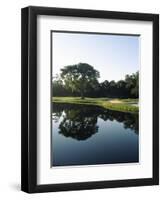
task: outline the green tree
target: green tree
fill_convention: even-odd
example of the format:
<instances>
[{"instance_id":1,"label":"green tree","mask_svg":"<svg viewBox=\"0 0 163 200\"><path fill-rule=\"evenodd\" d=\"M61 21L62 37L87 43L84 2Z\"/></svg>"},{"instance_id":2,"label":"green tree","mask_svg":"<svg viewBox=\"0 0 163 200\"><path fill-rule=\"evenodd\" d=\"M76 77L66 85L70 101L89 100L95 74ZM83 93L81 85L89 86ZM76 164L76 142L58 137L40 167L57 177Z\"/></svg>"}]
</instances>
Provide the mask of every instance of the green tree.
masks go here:
<instances>
[{"instance_id":1,"label":"green tree","mask_svg":"<svg viewBox=\"0 0 163 200\"><path fill-rule=\"evenodd\" d=\"M58 74L55 74L57 75L53 77L52 82L52 93L54 97L56 95L61 96L64 94L65 94L65 89L63 85L63 82Z\"/></svg>"},{"instance_id":2,"label":"green tree","mask_svg":"<svg viewBox=\"0 0 163 200\"><path fill-rule=\"evenodd\" d=\"M88 87L92 87L95 85L97 85L98 80L97 80L100 76L99 72L96 70L90 65L86 63L80 63L78 64L65 66L65 67L61 69L61 77L66 87L71 88L72 92L76 91L79 92L80 92L81 98L84 99L86 91Z\"/></svg>"},{"instance_id":3,"label":"green tree","mask_svg":"<svg viewBox=\"0 0 163 200\"><path fill-rule=\"evenodd\" d=\"M129 90L131 95L137 98L139 95L139 72L135 72L137 73L133 73L132 75L126 75L125 80L126 84L126 88Z\"/></svg>"}]
</instances>

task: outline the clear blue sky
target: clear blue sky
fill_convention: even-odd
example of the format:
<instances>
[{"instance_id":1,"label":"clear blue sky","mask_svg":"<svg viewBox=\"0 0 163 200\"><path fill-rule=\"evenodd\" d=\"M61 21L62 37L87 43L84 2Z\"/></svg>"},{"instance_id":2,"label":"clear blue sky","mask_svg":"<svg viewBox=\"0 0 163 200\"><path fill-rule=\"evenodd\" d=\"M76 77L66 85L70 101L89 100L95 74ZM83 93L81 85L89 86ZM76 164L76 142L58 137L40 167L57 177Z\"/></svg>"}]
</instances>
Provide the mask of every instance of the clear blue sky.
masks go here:
<instances>
[{"instance_id":1,"label":"clear blue sky","mask_svg":"<svg viewBox=\"0 0 163 200\"><path fill-rule=\"evenodd\" d=\"M124 79L125 75L134 73L139 70L139 36L115 35L88 34L76 33L67 33L53 32L53 45L52 43L53 53L52 57L53 61L53 67L52 65L53 76L58 73L60 73L61 68L67 65L76 64L80 62L87 63L91 65L100 72L100 77L99 81L110 80L108 81L115 80L119 80Z\"/></svg>"}]
</instances>

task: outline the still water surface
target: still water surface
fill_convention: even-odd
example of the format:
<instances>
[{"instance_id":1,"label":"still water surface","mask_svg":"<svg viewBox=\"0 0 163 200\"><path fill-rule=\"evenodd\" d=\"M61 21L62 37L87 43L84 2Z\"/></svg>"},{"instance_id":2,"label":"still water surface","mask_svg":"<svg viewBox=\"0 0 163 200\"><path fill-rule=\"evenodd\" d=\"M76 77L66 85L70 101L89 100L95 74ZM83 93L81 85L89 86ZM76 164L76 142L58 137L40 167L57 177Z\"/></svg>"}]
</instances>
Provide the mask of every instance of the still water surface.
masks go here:
<instances>
[{"instance_id":1,"label":"still water surface","mask_svg":"<svg viewBox=\"0 0 163 200\"><path fill-rule=\"evenodd\" d=\"M94 106L79 105L63 104L53 103L52 108L52 166L61 166L84 165L109 164L124 163L128 163L139 162L139 154L138 115L136 114L126 113L114 111L109 110Z\"/></svg>"}]
</instances>

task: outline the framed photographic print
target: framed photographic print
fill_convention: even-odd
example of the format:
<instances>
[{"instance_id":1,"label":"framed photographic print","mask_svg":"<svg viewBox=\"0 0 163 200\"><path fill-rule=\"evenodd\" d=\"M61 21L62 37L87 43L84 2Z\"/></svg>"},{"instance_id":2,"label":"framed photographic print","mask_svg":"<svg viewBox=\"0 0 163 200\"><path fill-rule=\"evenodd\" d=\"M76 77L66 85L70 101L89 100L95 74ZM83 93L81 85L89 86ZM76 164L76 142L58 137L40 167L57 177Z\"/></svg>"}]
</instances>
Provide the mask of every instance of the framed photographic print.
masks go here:
<instances>
[{"instance_id":1,"label":"framed photographic print","mask_svg":"<svg viewBox=\"0 0 163 200\"><path fill-rule=\"evenodd\" d=\"M38 7L31 6L22 9L22 118L22 190L29 193L89 189L137 186L154 185L159 185L159 16L155 14L133 13L91 10Z\"/></svg>"}]
</instances>

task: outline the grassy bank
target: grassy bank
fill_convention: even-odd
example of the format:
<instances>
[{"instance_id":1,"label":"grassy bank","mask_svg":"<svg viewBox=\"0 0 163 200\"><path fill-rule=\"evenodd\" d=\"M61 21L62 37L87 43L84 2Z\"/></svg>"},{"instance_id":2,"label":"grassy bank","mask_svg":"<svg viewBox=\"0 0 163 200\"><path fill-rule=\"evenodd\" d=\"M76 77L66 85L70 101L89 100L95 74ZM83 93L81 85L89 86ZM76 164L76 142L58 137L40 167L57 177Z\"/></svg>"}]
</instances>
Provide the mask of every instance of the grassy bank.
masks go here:
<instances>
[{"instance_id":1,"label":"grassy bank","mask_svg":"<svg viewBox=\"0 0 163 200\"><path fill-rule=\"evenodd\" d=\"M138 103L138 99L123 99L101 98L88 98L82 99L79 97L53 97L52 100L53 102L60 103L69 103L74 104L91 105L100 106L107 109L120 111L127 112L137 112L139 111L139 107L136 104Z\"/></svg>"}]
</instances>

